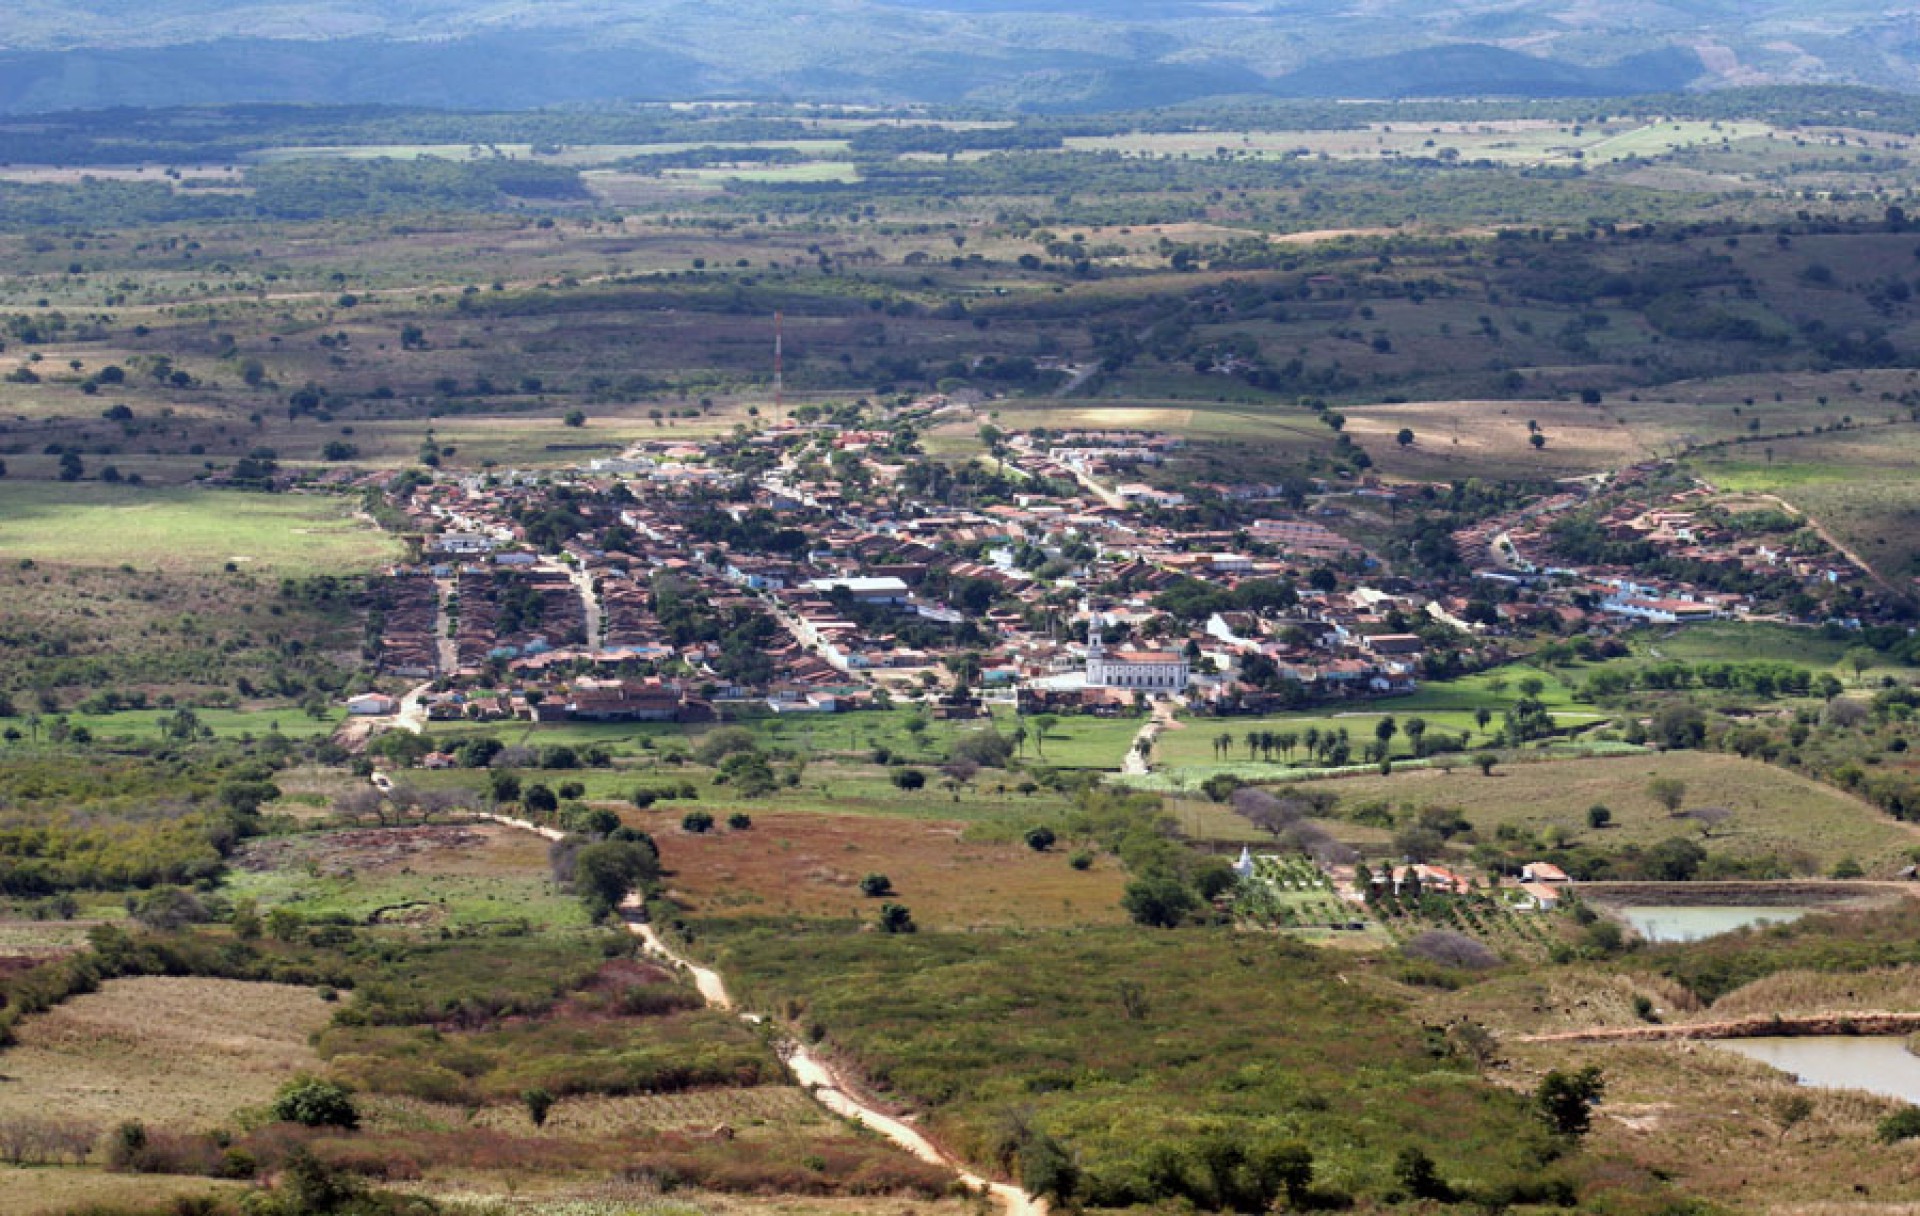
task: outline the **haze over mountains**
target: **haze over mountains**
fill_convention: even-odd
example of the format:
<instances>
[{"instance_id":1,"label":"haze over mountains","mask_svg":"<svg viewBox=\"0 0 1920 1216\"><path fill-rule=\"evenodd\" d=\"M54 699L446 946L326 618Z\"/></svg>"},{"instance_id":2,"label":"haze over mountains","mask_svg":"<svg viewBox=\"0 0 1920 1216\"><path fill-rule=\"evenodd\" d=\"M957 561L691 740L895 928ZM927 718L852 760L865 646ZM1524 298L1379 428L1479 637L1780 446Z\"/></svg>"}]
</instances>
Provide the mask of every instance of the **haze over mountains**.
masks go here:
<instances>
[{"instance_id":1,"label":"haze over mountains","mask_svg":"<svg viewBox=\"0 0 1920 1216\"><path fill-rule=\"evenodd\" d=\"M0 38L0 109L17 112L105 106L277 101L500 107L684 98L727 98L960 103L1062 110L1166 104L1226 94L1335 97L1606 95L1762 83L1851 83L1910 90L1920 88L1920 15L1861 0L1471 0L1439 6L1420 0L1286 0L1208 3L1186 0L580 0L16 0Z\"/></svg>"}]
</instances>

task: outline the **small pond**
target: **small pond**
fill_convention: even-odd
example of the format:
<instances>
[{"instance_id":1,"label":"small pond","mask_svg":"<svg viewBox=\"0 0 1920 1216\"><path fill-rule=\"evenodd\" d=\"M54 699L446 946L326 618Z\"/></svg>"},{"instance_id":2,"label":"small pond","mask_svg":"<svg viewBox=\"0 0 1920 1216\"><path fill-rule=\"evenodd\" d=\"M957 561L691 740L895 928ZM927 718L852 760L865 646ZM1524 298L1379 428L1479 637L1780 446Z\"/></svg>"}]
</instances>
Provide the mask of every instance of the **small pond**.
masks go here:
<instances>
[{"instance_id":1,"label":"small pond","mask_svg":"<svg viewBox=\"0 0 1920 1216\"><path fill-rule=\"evenodd\" d=\"M1766 1037L1718 1040L1713 1045L1747 1056L1793 1075L1803 1085L1827 1088L1856 1089L1920 1105L1920 1059L1908 1051L1904 1039L1892 1036L1808 1036L1800 1037Z\"/></svg>"},{"instance_id":2,"label":"small pond","mask_svg":"<svg viewBox=\"0 0 1920 1216\"><path fill-rule=\"evenodd\" d=\"M1803 916L1808 909L1788 906L1668 906L1620 906L1619 913L1647 942L1660 943L1690 942L1747 927L1789 922Z\"/></svg>"}]
</instances>

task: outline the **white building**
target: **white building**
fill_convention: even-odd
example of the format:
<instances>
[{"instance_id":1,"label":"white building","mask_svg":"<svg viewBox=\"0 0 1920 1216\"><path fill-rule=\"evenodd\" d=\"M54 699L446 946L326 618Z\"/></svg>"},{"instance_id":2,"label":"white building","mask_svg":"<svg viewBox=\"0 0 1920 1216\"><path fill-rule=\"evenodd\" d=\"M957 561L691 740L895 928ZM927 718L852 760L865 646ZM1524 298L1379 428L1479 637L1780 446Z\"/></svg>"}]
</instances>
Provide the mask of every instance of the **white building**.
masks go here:
<instances>
[{"instance_id":1,"label":"white building","mask_svg":"<svg viewBox=\"0 0 1920 1216\"><path fill-rule=\"evenodd\" d=\"M1123 688L1151 692L1179 693L1186 690L1190 678L1190 665L1186 658L1175 652L1109 651L1104 647L1097 621L1090 627L1085 680L1087 687Z\"/></svg>"}]
</instances>

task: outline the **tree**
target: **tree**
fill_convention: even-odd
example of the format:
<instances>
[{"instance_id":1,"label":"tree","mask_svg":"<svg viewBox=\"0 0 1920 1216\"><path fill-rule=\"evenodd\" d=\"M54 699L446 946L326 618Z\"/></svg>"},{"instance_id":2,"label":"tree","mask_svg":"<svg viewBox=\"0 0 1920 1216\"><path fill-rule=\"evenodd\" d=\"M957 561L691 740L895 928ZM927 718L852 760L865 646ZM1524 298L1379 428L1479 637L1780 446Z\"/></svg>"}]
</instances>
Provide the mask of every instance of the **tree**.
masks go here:
<instances>
[{"instance_id":1,"label":"tree","mask_svg":"<svg viewBox=\"0 0 1920 1216\"><path fill-rule=\"evenodd\" d=\"M1769 1114L1779 1129L1779 1135L1783 1140L1791 1130L1814 1113L1814 1103L1806 1093L1794 1092L1776 1096L1769 1105Z\"/></svg>"},{"instance_id":2,"label":"tree","mask_svg":"<svg viewBox=\"0 0 1920 1216\"><path fill-rule=\"evenodd\" d=\"M1057 716L1050 714L1039 714L1032 717L1033 736L1037 754L1044 757L1044 745L1047 738L1058 722Z\"/></svg>"},{"instance_id":3,"label":"tree","mask_svg":"<svg viewBox=\"0 0 1920 1216\"><path fill-rule=\"evenodd\" d=\"M1557 1134L1573 1138L1582 1137L1591 1127L1591 1110L1600 1103L1604 1092L1604 1082L1601 1071L1597 1065L1588 1065L1576 1072L1550 1070L1539 1084L1535 1094L1536 1109L1549 1128Z\"/></svg>"},{"instance_id":4,"label":"tree","mask_svg":"<svg viewBox=\"0 0 1920 1216\"><path fill-rule=\"evenodd\" d=\"M1491 776L1499 758L1495 752L1480 752L1474 758L1474 762L1479 768L1483 776Z\"/></svg>"},{"instance_id":5,"label":"tree","mask_svg":"<svg viewBox=\"0 0 1920 1216\"><path fill-rule=\"evenodd\" d=\"M1850 647L1844 654L1842 661L1852 670L1857 681L1863 678L1865 672L1871 668L1879 660L1873 649L1863 646Z\"/></svg>"},{"instance_id":6,"label":"tree","mask_svg":"<svg viewBox=\"0 0 1920 1216\"><path fill-rule=\"evenodd\" d=\"M1452 1189L1439 1174L1436 1163L1425 1151L1416 1146L1407 1146L1400 1151L1394 1164L1394 1178L1413 1198L1445 1201L1452 1197Z\"/></svg>"},{"instance_id":7,"label":"tree","mask_svg":"<svg viewBox=\"0 0 1920 1216\"><path fill-rule=\"evenodd\" d=\"M1029 848L1037 852L1045 852L1054 844L1057 838L1055 834L1049 827L1039 826L1029 830L1025 834L1024 839Z\"/></svg>"},{"instance_id":8,"label":"tree","mask_svg":"<svg viewBox=\"0 0 1920 1216\"><path fill-rule=\"evenodd\" d=\"M575 409L568 412L563 419L564 425L570 428L581 428L586 425L587 417L583 410Z\"/></svg>"},{"instance_id":9,"label":"tree","mask_svg":"<svg viewBox=\"0 0 1920 1216\"><path fill-rule=\"evenodd\" d=\"M868 873L859 882L859 888L863 895L872 898L884 897L892 893L893 889L890 879L887 875L876 873Z\"/></svg>"},{"instance_id":10,"label":"tree","mask_svg":"<svg viewBox=\"0 0 1920 1216\"><path fill-rule=\"evenodd\" d=\"M545 1089L536 1087L525 1091L521 1096L531 1121L536 1128L543 1127L555 1100L553 1095Z\"/></svg>"},{"instance_id":11,"label":"tree","mask_svg":"<svg viewBox=\"0 0 1920 1216\"><path fill-rule=\"evenodd\" d=\"M899 789L910 792L922 789L926 783L926 775L923 771L913 768L903 768L894 770L890 777L891 782Z\"/></svg>"},{"instance_id":12,"label":"tree","mask_svg":"<svg viewBox=\"0 0 1920 1216\"><path fill-rule=\"evenodd\" d=\"M1529 442L1536 451L1543 449L1547 443L1547 438L1543 433L1535 431L1529 438Z\"/></svg>"},{"instance_id":13,"label":"tree","mask_svg":"<svg viewBox=\"0 0 1920 1216\"><path fill-rule=\"evenodd\" d=\"M294 1123L309 1127L336 1127L351 1129L358 1127L359 1115L348 1089L338 1084L303 1074L286 1083L278 1092L271 1107L271 1113L276 1120Z\"/></svg>"},{"instance_id":14,"label":"tree","mask_svg":"<svg viewBox=\"0 0 1920 1216\"><path fill-rule=\"evenodd\" d=\"M1415 434L1411 428L1401 428L1396 436L1396 441L1400 447L1404 448L1413 445L1415 441Z\"/></svg>"},{"instance_id":15,"label":"tree","mask_svg":"<svg viewBox=\"0 0 1920 1216\"><path fill-rule=\"evenodd\" d=\"M573 858L572 885L596 919L609 914L641 883L659 877L658 849L642 835L638 840L614 839L587 845L577 850Z\"/></svg>"},{"instance_id":16,"label":"tree","mask_svg":"<svg viewBox=\"0 0 1920 1216\"><path fill-rule=\"evenodd\" d=\"M905 905L889 902L881 905L878 916L878 923L882 932L890 934L906 934L915 932L917 927L914 923L909 909Z\"/></svg>"},{"instance_id":17,"label":"tree","mask_svg":"<svg viewBox=\"0 0 1920 1216\"><path fill-rule=\"evenodd\" d=\"M1656 803L1664 808L1671 817L1677 814L1684 800L1687 788L1685 782L1677 778L1661 776L1651 779L1646 787L1648 796Z\"/></svg>"},{"instance_id":18,"label":"tree","mask_svg":"<svg viewBox=\"0 0 1920 1216\"><path fill-rule=\"evenodd\" d=\"M1596 831L1608 827L1612 820L1612 811L1603 804L1594 804L1587 809L1586 817L1589 828Z\"/></svg>"},{"instance_id":19,"label":"tree","mask_svg":"<svg viewBox=\"0 0 1920 1216\"><path fill-rule=\"evenodd\" d=\"M1397 725L1394 718L1390 715L1384 715L1377 721L1374 731L1376 739L1379 744L1382 757L1386 756L1391 741L1398 731Z\"/></svg>"},{"instance_id":20,"label":"tree","mask_svg":"<svg viewBox=\"0 0 1920 1216\"><path fill-rule=\"evenodd\" d=\"M681 822L681 826L684 831L694 834L704 834L710 831L714 825L714 818L710 813L703 810L694 810L685 814Z\"/></svg>"},{"instance_id":21,"label":"tree","mask_svg":"<svg viewBox=\"0 0 1920 1216\"><path fill-rule=\"evenodd\" d=\"M736 831L745 831L752 829L752 817L744 811L735 811L729 815L727 822L730 829Z\"/></svg>"},{"instance_id":22,"label":"tree","mask_svg":"<svg viewBox=\"0 0 1920 1216\"><path fill-rule=\"evenodd\" d=\"M1175 928L1196 905L1195 897L1183 881L1169 874L1157 873L1145 875L1130 882L1124 891L1122 905L1136 923L1150 927Z\"/></svg>"}]
</instances>

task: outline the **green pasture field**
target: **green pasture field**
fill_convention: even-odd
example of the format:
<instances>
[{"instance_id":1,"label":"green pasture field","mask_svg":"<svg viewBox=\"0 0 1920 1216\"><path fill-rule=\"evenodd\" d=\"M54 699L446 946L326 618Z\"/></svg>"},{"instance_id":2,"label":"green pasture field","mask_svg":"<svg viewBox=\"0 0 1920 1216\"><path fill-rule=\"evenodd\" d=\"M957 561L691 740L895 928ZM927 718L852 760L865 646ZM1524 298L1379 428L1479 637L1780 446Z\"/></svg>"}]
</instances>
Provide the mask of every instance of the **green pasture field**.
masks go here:
<instances>
[{"instance_id":1,"label":"green pasture field","mask_svg":"<svg viewBox=\"0 0 1920 1216\"><path fill-rule=\"evenodd\" d=\"M1920 456L1920 427L1903 424L1770 441L1771 461L1753 445L1695 458L1693 468L1715 484L1745 491L1775 493L1825 527L1894 586L1910 586L1910 579L1920 572L1920 487L1910 473Z\"/></svg>"},{"instance_id":2,"label":"green pasture field","mask_svg":"<svg viewBox=\"0 0 1920 1216\"><path fill-rule=\"evenodd\" d=\"M1306 788L1335 794L1345 808L1376 800L1417 809L1428 805L1458 808L1484 837L1509 824L1536 834L1558 828L1573 840L1613 849L1630 844L1645 848L1678 835L1701 842L1709 851L1744 858L1780 858L1804 876L1824 874L1842 859L1857 859L1872 875L1886 877L1908 862L1908 852L1920 843L1920 832L1837 790L1780 768L1719 753L1678 752L1502 765L1486 778L1467 765L1453 771L1411 770L1388 775L1364 774L1310 783ZM1697 821L1670 816L1647 792L1654 777L1674 777L1686 785L1682 809L1722 806L1734 814L1704 837ZM1613 811L1612 825L1598 831L1587 827L1587 810L1598 803Z\"/></svg>"},{"instance_id":3,"label":"green pasture field","mask_svg":"<svg viewBox=\"0 0 1920 1216\"><path fill-rule=\"evenodd\" d=\"M366 523L351 518L348 500L315 496L139 488L85 482L69 484L30 483L8 480L0 483L0 558L86 566L128 566L214 572L229 562L270 575L348 574L368 570L400 556L400 546Z\"/></svg>"},{"instance_id":4,"label":"green pasture field","mask_svg":"<svg viewBox=\"0 0 1920 1216\"><path fill-rule=\"evenodd\" d=\"M364 846L340 854L336 865L332 839L362 840L364 833L315 833L253 844L243 850L224 887L233 897L254 899L263 912L281 906L313 919L344 916L359 924L384 923L436 930L470 931L523 921L536 931L585 929L589 922L577 897L558 889L546 871L547 842L529 833L490 825L470 830L479 840L471 846L431 848L417 855L396 853L392 860L380 859Z\"/></svg>"},{"instance_id":5,"label":"green pasture field","mask_svg":"<svg viewBox=\"0 0 1920 1216\"><path fill-rule=\"evenodd\" d=\"M511 745L600 745L619 756L650 761L673 750L690 754L704 736L721 729L738 728L751 732L765 748L788 748L809 759L865 759L877 748L886 747L894 756L923 766L943 763L953 742L968 734L990 728L988 720L929 720L911 708L897 708L841 714L771 715L713 724L623 723L494 724L463 722L430 722L429 735L454 741L477 735L494 736ZM1060 715L1042 745L1030 718L1026 721L1028 739L1019 755L1030 762L1068 768L1118 768L1140 726L1139 718L1105 718ZM1017 719L1009 707L995 707L991 727L1010 737ZM927 723L917 738L906 725L917 718Z\"/></svg>"},{"instance_id":6,"label":"green pasture field","mask_svg":"<svg viewBox=\"0 0 1920 1216\"><path fill-rule=\"evenodd\" d=\"M676 790L683 784L693 785L699 797L693 800L664 800L655 805L681 813L703 810L723 821L731 812L786 811L994 823L1012 814L1044 818L1060 813L1067 805L1060 795L1041 789L1030 795L1018 792L1019 775L987 769L957 790L946 789L935 761L914 764L927 778L924 788L910 792L892 784L890 768L820 761L809 764L798 786L783 786L764 796L746 799L724 784L715 784L713 771L696 765L665 765L611 769L519 770L524 783L542 783L555 790L568 783L581 784L585 801L618 805L627 803L636 789ZM487 774L476 769L396 773L396 783L429 789L446 788L483 791Z\"/></svg>"},{"instance_id":7,"label":"green pasture field","mask_svg":"<svg viewBox=\"0 0 1920 1216\"><path fill-rule=\"evenodd\" d=\"M277 733L291 739L313 739L331 735L346 717L344 709L331 708L318 720L292 705L268 709L193 709L199 723L219 738L256 737ZM86 727L98 742L128 741L151 742L161 739L165 720L174 715L172 710L147 709L104 714L71 713L65 716L71 724Z\"/></svg>"},{"instance_id":8,"label":"green pasture field","mask_svg":"<svg viewBox=\"0 0 1920 1216\"><path fill-rule=\"evenodd\" d=\"M1561 726L1577 729L1612 716L1578 701L1573 688L1554 672L1516 664L1450 681L1426 684L1411 695L1370 702L1375 709L1332 712L1321 711L1258 719L1186 717L1181 729L1162 732L1155 746L1155 765L1175 769L1216 766L1220 759L1212 744L1218 736L1231 733L1234 743L1226 758L1230 761L1246 761L1245 735L1249 732L1291 732L1301 736L1310 727L1323 734L1345 728L1350 735L1356 764L1365 746L1375 741L1378 721L1391 716L1399 729L1391 741L1391 756L1410 759L1414 749L1403 728L1408 717L1421 717L1433 734L1470 735L1469 746L1486 741L1501 725L1500 715L1523 696L1517 685L1524 679L1537 678L1545 684L1539 699ZM1485 731L1475 721L1474 712L1482 706L1495 712ZM1302 744L1294 756L1300 767L1314 767ZM1290 764L1258 764L1257 769L1282 774ZM1496 693L1489 684L1505 680L1505 687Z\"/></svg>"}]
</instances>

